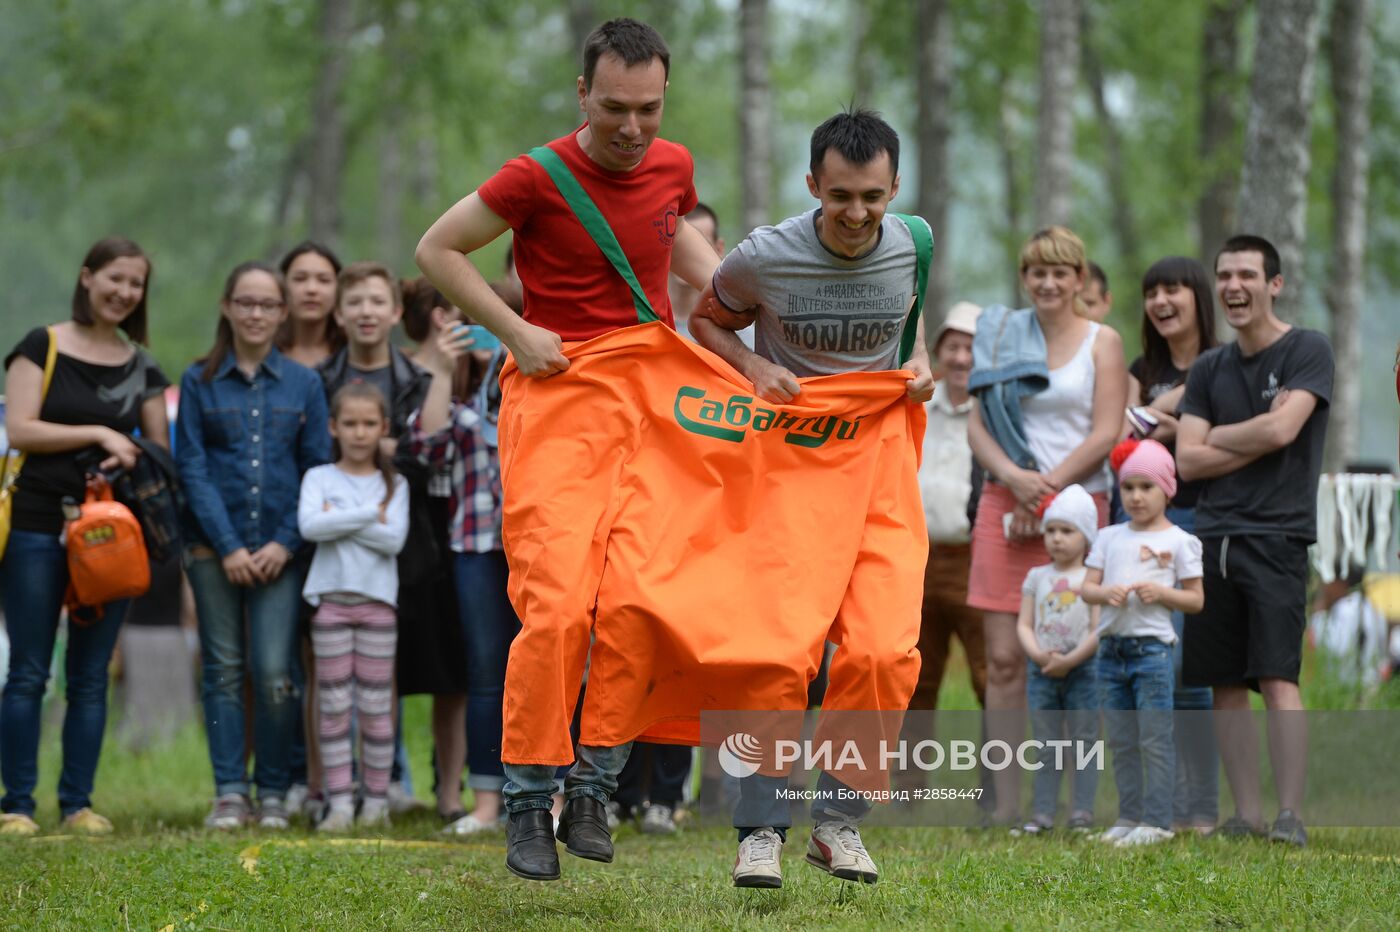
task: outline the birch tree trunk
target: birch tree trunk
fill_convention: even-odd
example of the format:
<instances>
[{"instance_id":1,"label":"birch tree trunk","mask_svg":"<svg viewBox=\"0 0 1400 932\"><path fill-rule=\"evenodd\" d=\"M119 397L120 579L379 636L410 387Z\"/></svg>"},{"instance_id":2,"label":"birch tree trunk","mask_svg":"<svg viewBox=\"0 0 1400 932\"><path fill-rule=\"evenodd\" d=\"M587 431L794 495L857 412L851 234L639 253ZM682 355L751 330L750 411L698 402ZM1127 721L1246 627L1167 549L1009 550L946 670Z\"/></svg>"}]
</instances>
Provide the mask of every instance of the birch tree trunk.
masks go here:
<instances>
[{"instance_id":1,"label":"birch tree trunk","mask_svg":"<svg viewBox=\"0 0 1400 932\"><path fill-rule=\"evenodd\" d=\"M917 213L927 220L933 232L935 246L925 302L926 332L931 339L950 303L949 292L948 218L950 190L948 178L952 112L953 76L952 27L949 0L919 0L916 12L916 75L918 171Z\"/></svg>"},{"instance_id":2,"label":"birch tree trunk","mask_svg":"<svg viewBox=\"0 0 1400 932\"><path fill-rule=\"evenodd\" d=\"M852 73L853 77L852 102L856 107L873 107L872 100L875 78L875 62L878 58L871 53L870 42L874 12L870 0L855 0L852 11L852 28L853 44ZM920 0L918 15L922 15L922 0Z\"/></svg>"},{"instance_id":3,"label":"birch tree trunk","mask_svg":"<svg viewBox=\"0 0 1400 932\"><path fill-rule=\"evenodd\" d=\"M603 22L598 18L597 5L593 0L569 0L567 11L569 29L574 59L582 74L582 51L584 43L593 30Z\"/></svg>"},{"instance_id":4,"label":"birch tree trunk","mask_svg":"<svg viewBox=\"0 0 1400 932\"><path fill-rule=\"evenodd\" d=\"M1079 64L1078 0L1041 0L1040 37L1040 97L1038 115L1036 167L1035 220L1037 227L1069 223L1072 206L1072 176L1074 151L1073 100Z\"/></svg>"},{"instance_id":5,"label":"birch tree trunk","mask_svg":"<svg viewBox=\"0 0 1400 932\"><path fill-rule=\"evenodd\" d=\"M1363 350L1360 317L1364 298L1370 129L1369 112L1372 88L1371 0L1334 0L1328 44L1336 139L1336 157L1332 178L1332 250L1326 298L1331 317L1331 335L1335 354L1336 374L1329 425L1327 469L1339 470L1358 455Z\"/></svg>"},{"instance_id":6,"label":"birch tree trunk","mask_svg":"<svg viewBox=\"0 0 1400 932\"><path fill-rule=\"evenodd\" d=\"M313 90L310 165L310 233L313 238L333 247L338 240L341 222L340 206L346 148L346 125L343 109L343 92L349 63L348 43L352 29L352 0L319 0L319 33L322 55Z\"/></svg>"},{"instance_id":7,"label":"birch tree trunk","mask_svg":"<svg viewBox=\"0 0 1400 932\"><path fill-rule=\"evenodd\" d=\"M1307 177L1310 166L1311 110L1320 13L1320 0L1262 0L1258 7L1258 23L1237 217L1238 232L1258 234L1273 242L1281 255L1286 285L1276 305L1281 316L1294 322L1303 303Z\"/></svg>"},{"instance_id":8,"label":"birch tree trunk","mask_svg":"<svg viewBox=\"0 0 1400 932\"><path fill-rule=\"evenodd\" d=\"M999 104L996 136L1004 189L1004 216L1009 253L1007 264L1009 283L1007 307L1020 307L1021 285L1017 267L1018 244L1028 233L1023 224L1024 203L1025 197L1020 176L1021 171L1016 149L1017 129L1020 116L1012 91L1012 75L1004 62L997 65L997 75Z\"/></svg>"},{"instance_id":9,"label":"birch tree trunk","mask_svg":"<svg viewBox=\"0 0 1400 932\"><path fill-rule=\"evenodd\" d=\"M741 89L739 114L742 206L741 217L744 236L758 226L772 223L772 96L769 73L768 0L740 0L740 25Z\"/></svg>"},{"instance_id":10,"label":"birch tree trunk","mask_svg":"<svg viewBox=\"0 0 1400 932\"><path fill-rule=\"evenodd\" d=\"M1093 40L1088 6L1084 5L1080 12L1080 42L1083 70L1091 95L1099 130L1102 135L1109 196L1112 203L1111 209L1113 228L1122 262L1130 271L1140 269L1138 240L1131 207L1132 199L1127 183L1122 152L1122 136L1118 123L1109 110L1106 101L1103 71Z\"/></svg>"},{"instance_id":11,"label":"birch tree trunk","mask_svg":"<svg viewBox=\"0 0 1400 932\"><path fill-rule=\"evenodd\" d=\"M1239 177L1237 163L1239 96L1236 85L1239 53L1239 24L1247 0L1210 0L1205 16L1202 37L1201 101L1198 155L1206 176L1197 204L1200 258L1209 266L1217 250L1233 231ZM1223 317L1217 316L1217 332L1225 334Z\"/></svg>"}]
</instances>

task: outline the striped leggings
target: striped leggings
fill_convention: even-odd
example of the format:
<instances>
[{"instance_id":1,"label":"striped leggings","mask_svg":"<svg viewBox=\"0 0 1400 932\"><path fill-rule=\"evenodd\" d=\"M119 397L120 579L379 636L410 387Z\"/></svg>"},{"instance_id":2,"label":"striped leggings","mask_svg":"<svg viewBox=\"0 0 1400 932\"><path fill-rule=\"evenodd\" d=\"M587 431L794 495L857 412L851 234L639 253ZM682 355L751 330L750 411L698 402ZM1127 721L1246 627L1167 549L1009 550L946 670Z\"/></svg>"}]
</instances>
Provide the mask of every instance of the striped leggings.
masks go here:
<instances>
[{"instance_id":1,"label":"striped leggings","mask_svg":"<svg viewBox=\"0 0 1400 932\"><path fill-rule=\"evenodd\" d=\"M349 606L325 602L316 611L311 629L319 699L319 734L326 790L332 801L353 796L351 724L352 713L358 718L362 754L361 771L366 796L383 798L387 792L394 753L393 681L397 631L395 609L381 601Z\"/></svg>"}]
</instances>

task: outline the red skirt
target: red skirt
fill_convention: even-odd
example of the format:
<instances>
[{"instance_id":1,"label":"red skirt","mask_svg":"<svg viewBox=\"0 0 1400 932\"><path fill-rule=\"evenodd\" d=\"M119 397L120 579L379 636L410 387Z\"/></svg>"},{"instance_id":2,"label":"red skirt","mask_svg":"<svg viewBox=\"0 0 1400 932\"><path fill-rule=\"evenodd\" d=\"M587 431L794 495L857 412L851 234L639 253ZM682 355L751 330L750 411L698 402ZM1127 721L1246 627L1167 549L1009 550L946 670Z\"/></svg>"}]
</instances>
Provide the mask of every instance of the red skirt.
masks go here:
<instances>
[{"instance_id":1,"label":"red skirt","mask_svg":"<svg viewBox=\"0 0 1400 932\"><path fill-rule=\"evenodd\" d=\"M1011 540L1005 536L1002 517L1015 508L1016 500L1010 489L989 481L983 487L972 535L972 556L969 577L967 605L984 611L1016 614L1020 610L1022 585L1030 569L1048 562L1049 558L1041 537ZM1098 509L1098 527L1106 526L1108 518L1108 496L1103 493L1094 493L1092 497Z\"/></svg>"}]
</instances>

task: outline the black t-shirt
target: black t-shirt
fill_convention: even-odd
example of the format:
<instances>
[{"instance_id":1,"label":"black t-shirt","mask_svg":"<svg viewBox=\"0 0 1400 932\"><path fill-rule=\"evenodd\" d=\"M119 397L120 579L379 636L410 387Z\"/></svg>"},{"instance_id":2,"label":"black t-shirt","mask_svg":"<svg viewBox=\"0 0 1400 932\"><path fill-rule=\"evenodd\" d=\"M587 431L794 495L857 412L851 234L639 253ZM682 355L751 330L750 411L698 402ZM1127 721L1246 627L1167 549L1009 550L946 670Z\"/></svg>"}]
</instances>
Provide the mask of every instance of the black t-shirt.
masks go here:
<instances>
[{"instance_id":1,"label":"black t-shirt","mask_svg":"<svg viewBox=\"0 0 1400 932\"><path fill-rule=\"evenodd\" d=\"M56 424L105 426L129 435L139 428L142 403L161 392L169 383L149 353L137 345L131 359L120 365L98 365L58 352L52 379L40 410L40 420ZM100 452L100 446L49 454L30 454L25 461L13 498L12 527L27 531L55 535L63 531L62 500L66 495L81 501L85 494L84 464ZM3 360L7 371L15 358L21 355L43 369L49 340L46 328L40 327L29 332Z\"/></svg>"},{"instance_id":2,"label":"black t-shirt","mask_svg":"<svg viewBox=\"0 0 1400 932\"><path fill-rule=\"evenodd\" d=\"M373 369L362 369L353 365L347 365L345 384L360 382L371 384L377 388L386 401L386 405L391 409L395 396L395 389L392 366L388 365Z\"/></svg>"},{"instance_id":3,"label":"black t-shirt","mask_svg":"<svg viewBox=\"0 0 1400 932\"><path fill-rule=\"evenodd\" d=\"M1133 404L1148 404L1185 382L1187 373L1168 361L1163 370L1148 375L1144 357L1139 356L1129 365L1129 371L1143 388L1143 398L1129 400ZM1178 488L1171 504L1179 508L1194 508L1198 500L1202 484L1199 480L1190 482L1182 480L1178 474ZM1175 442L1165 444L1175 456ZM1179 416L1180 405L1177 410L1169 413Z\"/></svg>"},{"instance_id":4,"label":"black t-shirt","mask_svg":"<svg viewBox=\"0 0 1400 932\"><path fill-rule=\"evenodd\" d=\"M1196 512L1196 534L1201 537L1250 534L1270 534L1296 537L1312 543L1316 537L1316 494L1321 467L1335 365L1329 340L1319 332L1295 327L1257 355L1245 357L1235 341L1205 352L1194 363L1189 374L1181 412L1203 418L1215 426L1239 423L1268 412L1275 396L1284 389L1309 391L1318 403L1293 442L1229 474L1204 481Z\"/></svg>"}]
</instances>

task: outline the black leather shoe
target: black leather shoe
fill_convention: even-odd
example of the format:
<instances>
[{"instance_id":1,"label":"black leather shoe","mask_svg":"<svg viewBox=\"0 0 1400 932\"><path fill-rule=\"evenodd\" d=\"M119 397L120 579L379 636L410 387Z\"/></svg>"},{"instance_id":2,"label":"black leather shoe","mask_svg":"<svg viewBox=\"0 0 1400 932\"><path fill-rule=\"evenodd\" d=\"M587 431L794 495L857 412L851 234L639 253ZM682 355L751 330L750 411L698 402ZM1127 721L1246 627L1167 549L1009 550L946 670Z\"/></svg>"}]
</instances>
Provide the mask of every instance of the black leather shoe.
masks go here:
<instances>
[{"instance_id":1,"label":"black leather shoe","mask_svg":"<svg viewBox=\"0 0 1400 932\"><path fill-rule=\"evenodd\" d=\"M530 880L557 880L560 876L560 864L552 830L552 816L548 809L529 809L509 815L507 830L507 850L506 865L514 875Z\"/></svg>"},{"instance_id":2,"label":"black leather shoe","mask_svg":"<svg viewBox=\"0 0 1400 932\"><path fill-rule=\"evenodd\" d=\"M607 821L605 804L590 796L580 796L567 801L562 814L557 835L558 840L565 843L567 852L577 857L603 862L612 862L614 854L612 840Z\"/></svg>"}]
</instances>

